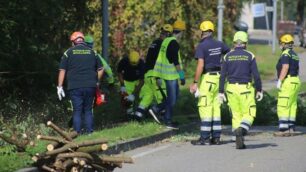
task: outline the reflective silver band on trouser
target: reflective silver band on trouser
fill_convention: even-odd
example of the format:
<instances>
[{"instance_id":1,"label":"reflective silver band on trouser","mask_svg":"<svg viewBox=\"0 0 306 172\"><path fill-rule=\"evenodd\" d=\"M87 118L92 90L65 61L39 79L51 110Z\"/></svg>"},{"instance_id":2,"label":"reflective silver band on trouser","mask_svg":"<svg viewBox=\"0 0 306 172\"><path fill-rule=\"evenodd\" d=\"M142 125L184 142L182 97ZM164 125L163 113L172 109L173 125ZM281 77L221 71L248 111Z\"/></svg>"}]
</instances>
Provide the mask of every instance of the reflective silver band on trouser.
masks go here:
<instances>
[{"instance_id":1,"label":"reflective silver band on trouser","mask_svg":"<svg viewBox=\"0 0 306 172\"><path fill-rule=\"evenodd\" d=\"M241 127L247 130L248 131L251 125L249 121L244 120L244 122L243 120L240 124L240 128Z\"/></svg>"},{"instance_id":2,"label":"reflective silver band on trouser","mask_svg":"<svg viewBox=\"0 0 306 172\"><path fill-rule=\"evenodd\" d=\"M203 131L211 131L211 127L203 126L201 126L200 130Z\"/></svg>"},{"instance_id":3,"label":"reflective silver band on trouser","mask_svg":"<svg viewBox=\"0 0 306 172\"><path fill-rule=\"evenodd\" d=\"M212 129L215 131L222 130L221 122L221 118L219 117L213 117L213 122Z\"/></svg>"},{"instance_id":4,"label":"reflective silver band on trouser","mask_svg":"<svg viewBox=\"0 0 306 172\"><path fill-rule=\"evenodd\" d=\"M279 128L282 129L288 129L289 127L289 118L287 117L279 117Z\"/></svg>"}]
</instances>

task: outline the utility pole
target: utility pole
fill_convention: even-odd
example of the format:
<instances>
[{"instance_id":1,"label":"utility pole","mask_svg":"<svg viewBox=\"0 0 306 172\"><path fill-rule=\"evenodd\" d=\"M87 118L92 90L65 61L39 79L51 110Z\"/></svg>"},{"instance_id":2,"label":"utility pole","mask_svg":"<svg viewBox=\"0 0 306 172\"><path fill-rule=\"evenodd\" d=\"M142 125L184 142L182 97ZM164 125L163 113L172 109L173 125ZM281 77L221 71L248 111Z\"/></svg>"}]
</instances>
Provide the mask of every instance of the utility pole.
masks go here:
<instances>
[{"instance_id":1,"label":"utility pole","mask_svg":"<svg viewBox=\"0 0 306 172\"><path fill-rule=\"evenodd\" d=\"M109 5L108 0L101 0L102 10L102 56L106 59L107 63L109 60L108 56L109 42L108 36L109 30L108 11L108 7Z\"/></svg>"},{"instance_id":2,"label":"utility pole","mask_svg":"<svg viewBox=\"0 0 306 172\"><path fill-rule=\"evenodd\" d=\"M272 35L272 53L275 54L276 45L277 35L277 0L273 0L273 28L272 32L273 30Z\"/></svg>"},{"instance_id":3,"label":"utility pole","mask_svg":"<svg viewBox=\"0 0 306 172\"><path fill-rule=\"evenodd\" d=\"M218 13L218 40L221 41L222 41L223 27L223 9L225 8L223 4L223 0L218 0L218 7L217 5Z\"/></svg>"}]
</instances>

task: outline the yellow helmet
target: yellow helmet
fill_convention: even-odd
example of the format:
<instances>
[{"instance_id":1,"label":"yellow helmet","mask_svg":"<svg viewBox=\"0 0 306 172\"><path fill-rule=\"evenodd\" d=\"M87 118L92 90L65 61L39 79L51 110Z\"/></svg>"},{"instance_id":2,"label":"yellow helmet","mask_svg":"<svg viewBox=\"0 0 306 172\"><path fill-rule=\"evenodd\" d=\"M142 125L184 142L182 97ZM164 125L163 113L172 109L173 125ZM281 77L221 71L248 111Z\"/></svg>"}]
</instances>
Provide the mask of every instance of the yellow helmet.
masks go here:
<instances>
[{"instance_id":1,"label":"yellow helmet","mask_svg":"<svg viewBox=\"0 0 306 172\"><path fill-rule=\"evenodd\" d=\"M130 64L135 66L136 65L139 63L140 57L139 53L136 51L132 50L131 52L130 50L129 56L129 60Z\"/></svg>"},{"instance_id":2,"label":"yellow helmet","mask_svg":"<svg viewBox=\"0 0 306 172\"><path fill-rule=\"evenodd\" d=\"M200 30L204 32L209 30L214 31L214 25L211 21L205 20L207 21L203 21L200 25Z\"/></svg>"},{"instance_id":3,"label":"yellow helmet","mask_svg":"<svg viewBox=\"0 0 306 172\"><path fill-rule=\"evenodd\" d=\"M173 31L173 27L169 24L165 24L164 26L163 24L162 30L165 31L172 33Z\"/></svg>"},{"instance_id":4,"label":"yellow helmet","mask_svg":"<svg viewBox=\"0 0 306 172\"><path fill-rule=\"evenodd\" d=\"M233 41L234 42L240 41L245 43L248 42L248 36L246 32L242 31L237 31L239 32L236 32L234 36Z\"/></svg>"},{"instance_id":5,"label":"yellow helmet","mask_svg":"<svg viewBox=\"0 0 306 172\"><path fill-rule=\"evenodd\" d=\"M175 21L173 25L173 29L175 30L179 30L182 31L186 30L186 26L185 22L179 19Z\"/></svg>"},{"instance_id":6,"label":"yellow helmet","mask_svg":"<svg viewBox=\"0 0 306 172\"><path fill-rule=\"evenodd\" d=\"M289 34L285 34L281 36L280 39L280 43L293 43L294 41L294 37L293 39L292 35Z\"/></svg>"}]
</instances>

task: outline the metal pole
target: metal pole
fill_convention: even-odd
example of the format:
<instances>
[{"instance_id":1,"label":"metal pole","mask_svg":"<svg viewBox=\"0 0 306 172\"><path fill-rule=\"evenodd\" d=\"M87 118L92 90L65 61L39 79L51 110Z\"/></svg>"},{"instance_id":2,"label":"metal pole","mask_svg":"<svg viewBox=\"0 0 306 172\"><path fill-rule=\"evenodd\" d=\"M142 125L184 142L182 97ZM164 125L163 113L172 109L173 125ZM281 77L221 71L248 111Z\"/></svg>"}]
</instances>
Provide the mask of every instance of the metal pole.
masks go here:
<instances>
[{"instance_id":1,"label":"metal pole","mask_svg":"<svg viewBox=\"0 0 306 172\"><path fill-rule=\"evenodd\" d=\"M109 5L108 0L101 0L102 10L102 56L107 60L105 61L109 61L108 55L109 43L108 35L109 31L108 8Z\"/></svg>"},{"instance_id":2,"label":"metal pole","mask_svg":"<svg viewBox=\"0 0 306 172\"><path fill-rule=\"evenodd\" d=\"M223 4L223 0L218 0L218 7L217 5L218 11L218 40L221 41L222 41L223 27L223 9L225 8Z\"/></svg>"},{"instance_id":3,"label":"metal pole","mask_svg":"<svg viewBox=\"0 0 306 172\"><path fill-rule=\"evenodd\" d=\"M266 24L266 28L269 32L270 29L268 16L268 12L266 8L267 8L267 6L265 3L265 18ZM268 40L269 45L271 45L271 39Z\"/></svg>"},{"instance_id":4,"label":"metal pole","mask_svg":"<svg viewBox=\"0 0 306 172\"><path fill-rule=\"evenodd\" d=\"M277 25L277 0L273 0L273 30L272 45L272 53L275 54L276 43L277 37L277 27L276 29Z\"/></svg>"}]
</instances>

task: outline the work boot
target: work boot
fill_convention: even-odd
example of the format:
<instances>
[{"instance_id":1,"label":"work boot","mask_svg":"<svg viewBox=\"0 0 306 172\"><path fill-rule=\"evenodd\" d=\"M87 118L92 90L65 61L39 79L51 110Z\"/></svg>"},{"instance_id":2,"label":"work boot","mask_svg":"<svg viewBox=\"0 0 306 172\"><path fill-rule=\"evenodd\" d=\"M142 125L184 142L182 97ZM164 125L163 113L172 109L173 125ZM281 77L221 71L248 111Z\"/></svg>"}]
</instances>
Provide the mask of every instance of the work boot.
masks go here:
<instances>
[{"instance_id":1,"label":"work boot","mask_svg":"<svg viewBox=\"0 0 306 172\"><path fill-rule=\"evenodd\" d=\"M274 132L274 134L273 135L277 137L287 137L291 136L290 131L288 130L284 130L286 131L280 131Z\"/></svg>"},{"instance_id":2,"label":"work boot","mask_svg":"<svg viewBox=\"0 0 306 172\"><path fill-rule=\"evenodd\" d=\"M209 138L205 139L201 137L197 140L192 140L191 143L193 145L211 145L211 142Z\"/></svg>"},{"instance_id":3,"label":"work boot","mask_svg":"<svg viewBox=\"0 0 306 172\"><path fill-rule=\"evenodd\" d=\"M166 126L166 128L171 129L178 130L179 129L177 125L177 124L170 122L165 124Z\"/></svg>"},{"instance_id":4,"label":"work boot","mask_svg":"<svg viewBox=\"0 0 306 172\"><path fill-rule=\"evenodd\" d=\"M212 138L211 143L213 145L220 145L221 143L220 138Z\"/></svg>"},{"instance_id":5,"label":"work boot","mask_svg":"<svg viewBox=\"0 0 306 172\"><path fill-rule=\"evenodd\" d=\"M241 127L238 128L238 130L237 128L235 132L236 136L236 149L245 149L246 147L244 143L244 136L243 138L244 131L242 130L245 130Z\"/></svg>"}]
</instances>

